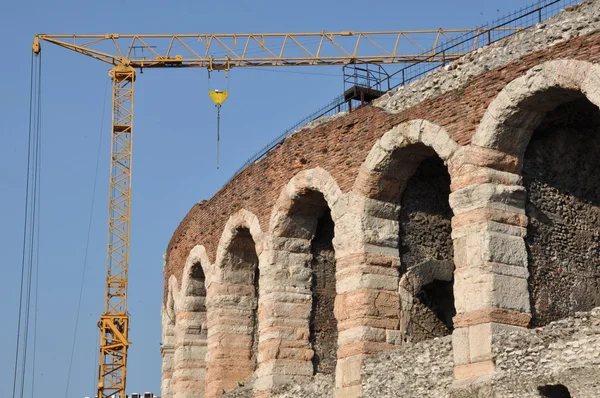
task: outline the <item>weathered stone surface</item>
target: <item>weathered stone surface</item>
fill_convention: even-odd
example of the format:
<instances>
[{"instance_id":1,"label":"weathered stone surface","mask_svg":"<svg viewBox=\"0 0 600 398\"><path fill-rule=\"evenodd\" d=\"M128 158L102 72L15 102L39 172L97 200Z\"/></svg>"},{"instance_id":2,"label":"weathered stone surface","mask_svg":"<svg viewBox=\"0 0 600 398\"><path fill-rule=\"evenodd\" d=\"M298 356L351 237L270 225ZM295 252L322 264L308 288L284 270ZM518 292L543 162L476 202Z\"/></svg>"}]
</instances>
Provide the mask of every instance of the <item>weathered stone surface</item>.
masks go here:
<instances>
[{"instance_id":1,"label":"weathered stone surface","mask_svg":"<svg viewBox=\"0 0 600 398\"><path fill-rule=\"evenodd\" d=\"M531 275L529 286L532 295L533 313L533 325L539 326L564 317L576 311L586 311L600 305L600 286L598 277L600 266L600 177L597 164L600 154L600 110L585 98L562 106L549 113L533 136L525 157L523 172L527 196L526 212L530 219L525 240L528 256L527 260Z\"/></svg>"},{"instance_id":2,"label":"weathered stone surface","mask_svg":"<svg viewBox=\"0 0 600 398\"><path fill-rule=\"evenodd\" d=\"M362 382L364 397L397 397L399 393L406 397L472 398L541 397L537 387L548 385L564 384L574 398L594 397L600 395L600 307L588 313L578 313L574 316L533 330L521 328L505 328L495 334L492 345L497 371L494 375L471 385L456 384L453 380L453 361L450 337L425 341L415 344L406 344L396 350L375 355L367 359L362 370L363 378ZM454 358L462 357L454 345Z\"/></svg>"}]
</instances>

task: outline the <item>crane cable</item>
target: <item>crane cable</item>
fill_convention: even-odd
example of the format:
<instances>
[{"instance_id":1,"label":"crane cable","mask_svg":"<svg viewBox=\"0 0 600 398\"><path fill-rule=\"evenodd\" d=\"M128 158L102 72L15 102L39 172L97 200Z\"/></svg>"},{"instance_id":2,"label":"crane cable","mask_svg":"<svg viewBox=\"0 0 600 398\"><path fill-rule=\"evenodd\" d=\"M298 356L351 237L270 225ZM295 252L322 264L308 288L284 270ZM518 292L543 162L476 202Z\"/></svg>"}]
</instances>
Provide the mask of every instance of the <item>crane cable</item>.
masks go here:
<instances>
[{"instance_id":1,"label":"crane cable","mask_svg":"<svg viewBox=\"0 0 600 398\"><path fill-rule=\"evenodd\" d=\"M29 118L26 176L25 203L20 284L17 330L12 392L12 398L23 398L25 394L25 383L29 359L31 363L31 397L34 393L35 373L35 354L37 335L37 309L39 286L39 227L40 203L41 139L41 55L36 63L32 53L30 77ZM35 295L33 319L33 354L29 350L29 344L32 297L32 283L35 275L34 295Z\"/></svg>"},{"instance_id":2,"label":"crane cable","mask_svg":"<svg viewBox=\"0 0 600 398\"><path fill-rule=\"evenodd\" d=\"M215 105L217 112L217 130L216 155L217 159L216 164L217 169L219 169L219 161L220 155L219 151L220 143L220 110L222 105L228 97L229 89L229 71L225 69L225 76L227 83L227 90L211 89L210 78L211 71L209 68L208 73L208 82L209 90L208 92L209 96Z\"/></svg>"},{"instance_id":3,"label":"crane cable","mask_svg":"<svg viewBox=\"0 0 600 398\"><path fill-rule=\"evenodd\" d=\"M217 134L216 163L217 169L219 169L219 160L220 136L220 114L221 104L217 105L216 104L217 114Z\"/></svg>"},{"instance_id":4,"label":"crane cable","mask_svg":"<svg viewBox=\"0 0 600 398\"><path fill-rule=\"evenodd\" d=\"M65 398L68 397L73 362L79 325L79 321L80 317L84 283L88 261L88 257L92 225L92 221L95 205L100 158L102 141L104 134L104 124L107 101L108 85L109 79L106 82L104 93L104 100L100 128L100 132L97 145L97 149L95 170L95 174L91 199L90 211L88 221L87 236L84 254L84 258L80 282L79 294L78 299L73 336L65 391ZM97 383L97 374L94 375L95 383ZM96 364L97 360L93 363Z\"/></svg>"},{"instance_id":5,"label":"crane cable","mask_svg":"<svg viewBox=\"0 0 600 398\"><path fill-rule=\"evenodd\" d=\"M40 225L41 211L40 207L41 201L41 176L42 150L41 136L42 124L41 101L41 72L42 66L40 57L39 65L38 90L37 124L39 138L37 141L38 165L38 169L37 208L37 215L38 219L37 226L38 230L35 245L35 285L34 318L33 343L31 389L31 398L35 398L35 372L37 348L37 318L39 298L39 270L40 248Z\"/></svg>"}]
</instances>

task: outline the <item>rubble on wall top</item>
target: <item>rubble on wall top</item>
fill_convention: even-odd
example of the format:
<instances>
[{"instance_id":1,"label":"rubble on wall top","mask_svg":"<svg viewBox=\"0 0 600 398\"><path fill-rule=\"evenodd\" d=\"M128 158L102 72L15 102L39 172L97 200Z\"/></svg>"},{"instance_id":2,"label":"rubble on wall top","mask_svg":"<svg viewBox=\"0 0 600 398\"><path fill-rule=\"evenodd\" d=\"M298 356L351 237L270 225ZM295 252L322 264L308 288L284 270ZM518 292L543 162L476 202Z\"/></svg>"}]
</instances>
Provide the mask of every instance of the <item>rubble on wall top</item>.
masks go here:
<instances>
[{"instance_id":1,"label":"rubble on wall top","mask_svg":"<svg viewBox=\"0 0 600 398\"><path fill-rule=\"evenodd\" d=\"M600 29L600 0L590 0L568 7L557 15L489 46L482 47L464 56L448 65L429 74L422 78L388 93L374 102L375 106L389 113L398 113L425 100L466 86L471 78L492 69L504 66L532 52L555 45L581 35L589 34Z\"/></svg>"}]
</instances>

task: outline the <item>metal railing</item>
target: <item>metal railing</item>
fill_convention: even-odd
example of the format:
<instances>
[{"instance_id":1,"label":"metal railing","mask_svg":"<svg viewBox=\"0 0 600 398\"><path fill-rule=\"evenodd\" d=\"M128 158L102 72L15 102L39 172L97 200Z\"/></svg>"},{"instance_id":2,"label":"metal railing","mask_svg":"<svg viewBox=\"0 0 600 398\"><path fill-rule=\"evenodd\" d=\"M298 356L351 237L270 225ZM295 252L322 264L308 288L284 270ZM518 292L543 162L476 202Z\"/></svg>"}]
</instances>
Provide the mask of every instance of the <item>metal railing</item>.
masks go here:
<instances>
[{"instance_id":1,"label":"metal railing","mask_svg":"<svg viewBox=\"0 0 600 398\"><path fill-rule=\"evenodd\" d=\"M479 48L489 45L535 25L558 14L565 7L579 3L584 0L541 0L522 8L462 35L448 40L440 44L434 49L426 52L431 54L430 59L440 58L444 59L444 53L467 53ZM342 94L324 106L297 122L275 138L259 151L247 160L234 174L228 181L229 182L250 165L265 156L283 142L285 138L309 123L325 116L330 116L353 108L351 102L345 100ZM409 84L445 65L447 62L432 62L425 59L402 68L386 77L386 86L393 88ZM391 84L397 80L398 84ZM384 82L378 82L374 84L381 84Z\"/></svg>"}]
</instances>

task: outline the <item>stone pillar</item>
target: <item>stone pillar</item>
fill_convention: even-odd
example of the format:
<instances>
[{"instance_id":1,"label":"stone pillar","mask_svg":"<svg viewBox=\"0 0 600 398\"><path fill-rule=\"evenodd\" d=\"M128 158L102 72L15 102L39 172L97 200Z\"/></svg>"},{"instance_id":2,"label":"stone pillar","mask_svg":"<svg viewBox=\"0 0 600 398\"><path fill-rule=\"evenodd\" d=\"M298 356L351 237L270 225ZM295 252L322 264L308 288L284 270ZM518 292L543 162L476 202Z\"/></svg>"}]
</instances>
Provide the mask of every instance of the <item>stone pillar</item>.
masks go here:
<instances>
[{"instance_id":1,"label":"stone pillar","mask_svg":"<svg viewBox=\"0 0 600 398\"><path fill-rule=\"evenodd\" d=\"M223 392L228 392L236 388L238 384L250 378L254 374L255 363L251 356L253 321L253 313L256 307L254 285L248 284L220 283L213 282L208 288L207 298L208 315L207 319L208 333L207 380L205 397L209 398L221 396Z\"/></svg>"},{"instance_id":2,"label":"stone pillar","mask_svg":"<svg viewBox=\"0 0 600 398\"><path fill-rule=\"evenodd\" d=\"M164 398L171 398L173 397L171 384L173 371L172 369L173 363L173 358L175 349L172 344L167 344L163 343L161 347L162 364L161 371L162 376L161 379L161 396Z\"/></svg>"},{"instance_id":3,"label":"stone pillar","mask_svg":"<svg viewBox=\"0 0 600 398\"><path fill-rule=\"evenodd\" d=\"M172 388L174 398L193 398L204 397L206 369L207 339L206 321L205 298L188 296L183 298L182 309L176 309L175 341Z\"/></svg>"},{"instance_id":4,"label":"stone pillar","mask_svg":"<svg viewBox=\"0 0 600 398\"><path fill-rule=\"evenodd\" d=\"M309 265L311 258L311 241L307 239L271 236L265 239L265 245L260 257L260 266L261 278L259 307L260 325L260 337L257 378L254 388L258 397L268 396L272 387L291 382L300 382L309 380L313 373L312 359L313 355L309 340L310 335L309 324L312 300L311 285L311 269Z\"/></svg>"},{"instance_id":5,"label":"stone pillar","mask_svg":"<svg viewBox=\"0 0 600 398\"><path fill-rule=\"evenodd\" d=\"M497 333L506 329L527 327L531 317L527 281L528 277L527 254L524 239L526 232L527 219L525 215L525 192L519 175L498 169L515 169L518 161L496 151L475 147L467 147L458 158L461 163L460 167L454 167L458 172L454 174L450 202L454 215L452 222L455 267L454 295L457 314L454 319L453 345L455 369L455 376L457 383L473 381L477 377L488 375L495 371L493 352L494 338ZM495 165L497 169L485 166L490 164Z\"/></svg>"},{"instance_id":6,"label":"stone pillar","mask_svg":"<svg viewBox=\"0 0 600 398\"><path fill-rule=\"evenodd\" d=\"M161 374L161 396L164 398L173 398L172 389L172 381L173 369L174 353L175 349L174 344L175 340L174 333L174 326L165 309L163 307L162 312L162 342L160 350L162 359Z\"/></svg>"},{"instance_id":7,"label":"stone pillar","mask_svg":"<svg viewBox=\"0 0 600 398\"><path fill-rule=\"evenodd\" d=\"M336 234L334 241L336 256L336 280L337 296L335 304L335 313L338 323L338 356L336 372L336 397L352 398L362 396L361 385L361 367L366 356L378 352L388 350L401 343L401 337L399 329L399 304L398 285L399 281L398 222L398 207L390 203L366 198L354 193L348 193L340 200L333 213L336 218Z\"/></svg>"}]
</instances>

